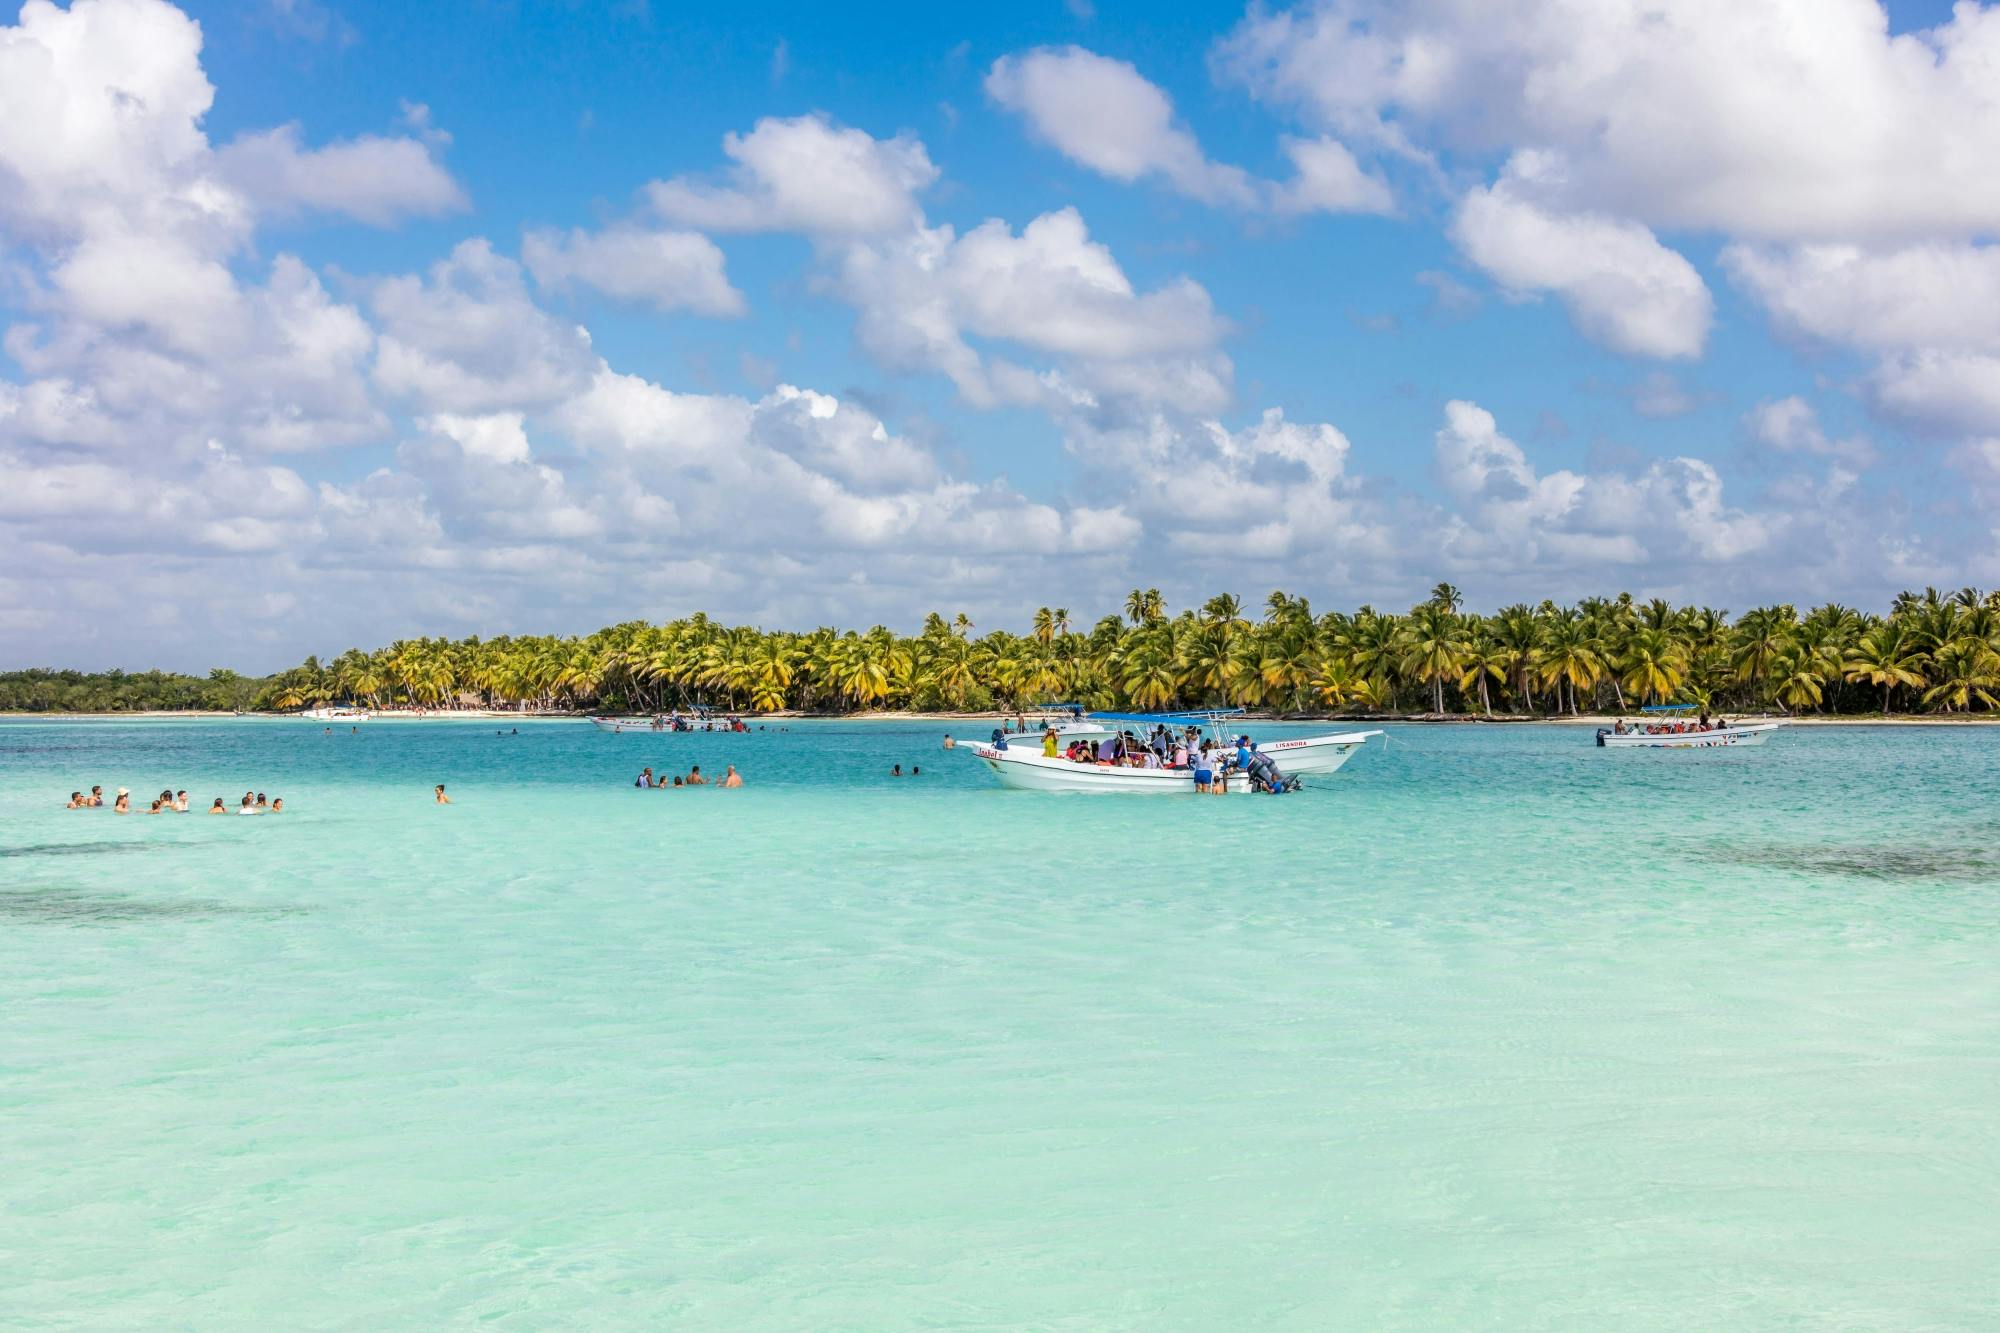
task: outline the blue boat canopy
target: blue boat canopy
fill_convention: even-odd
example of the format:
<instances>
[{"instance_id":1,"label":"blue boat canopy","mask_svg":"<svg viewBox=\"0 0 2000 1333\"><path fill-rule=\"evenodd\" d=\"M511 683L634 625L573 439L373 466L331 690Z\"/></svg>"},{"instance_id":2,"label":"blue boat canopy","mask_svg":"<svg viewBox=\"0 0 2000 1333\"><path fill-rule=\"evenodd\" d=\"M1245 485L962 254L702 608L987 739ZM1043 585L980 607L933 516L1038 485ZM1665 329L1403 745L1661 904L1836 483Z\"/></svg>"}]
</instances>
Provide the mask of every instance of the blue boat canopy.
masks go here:
<instances>
[{"instance_id":1,"label":"blue boat canopy","mask_svg":"<svg viewBox=\"0 0 2000 1333\"><path fill-rule=\"evenodd\" d=\"M1651 713L1692 711L1698 706L1692 703L1679 704L1651 705L1643 706L1641 711Z\"/></svg>"}]
</instances>

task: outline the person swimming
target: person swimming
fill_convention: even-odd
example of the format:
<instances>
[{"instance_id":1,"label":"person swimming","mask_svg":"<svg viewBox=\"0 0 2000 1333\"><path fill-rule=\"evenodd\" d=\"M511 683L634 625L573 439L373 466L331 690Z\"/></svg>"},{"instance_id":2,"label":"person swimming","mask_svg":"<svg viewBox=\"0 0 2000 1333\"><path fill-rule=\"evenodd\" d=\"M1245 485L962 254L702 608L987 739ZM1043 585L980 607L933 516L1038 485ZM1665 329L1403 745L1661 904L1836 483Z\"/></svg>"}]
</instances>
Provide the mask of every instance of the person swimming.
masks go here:
<instances>
[{"instance_id":1,"label":"person swimming","mask_svg":"<svg viewBox=\"0 0 2000 1333\"><path fill-rule=\"evenodd\" d=\"M207 813L211 815L226 815L228 812L225 806L224 798L217 796L214 800L212 805Z\"/></svg>"},{"instance_id":2,"label":"person swimming","mask_svg":"<svg viewBox=\"0 0 2000 1333\"><path fill-rule=\"evenodd\" d=\"M277 813L282 811L283 807L283 802L282 798L273 798L269 810L270 813Z\"/></svg>"},{"instance_id":3,"label":"person swimming","mask_svg":"<svg viewBox=\"0 0 2000 1333\"><path fill-rule=\"evenodd\" d=\"M902 777L903 773L901 764L898 762L893 765L889 776L896 777Z\"/></svg>"},{"instance_id":4,"label":"person swimming","mask_svg":"<svg viewBox=\"0 0 2000 1333\"><path fill-rule=\"evenodd\" d=\"M254 802L253 793L245 793L237 812L240 815L255 815L260 813Z\"/></svg>"},{"instance_id":5,"label":"person swimming","mask_svg":"<svg viewBox=\"0 0 2000 1333\"><path fill-rule=\"evenodd\" d=\"M439 805L450 804L450 799L447 795L445 784L439 783L434 786L434 803Z\"/></svg>"},{"instance_id":6,"label":"person swimming","mask_svg":"<svg viewBox=\"0 0 2000 1333\"><path fill-rule=\"evenodd\" d=\"M90 790L90 794L87 804L92 808L101 807L104 803L101 785L93 785Z\"/></svg>"},{"instance_id":7,"label":"person swimming","mask_svg":"<svg viewBox=\"0 0 2000 1333\"><path fill-rule=\"evenodd\" d=\"M114 813L123 814L129 813L129 790L121 787L117 790L114 806Z\"/></svg>"},{"instance_id":8,"label":"person swimming","mask_svg":"<svg viewBox=\"0 0 2000 1333\"><path fill-rule=\"evenodd\" d=\"M699 765L693 765L687 778L686 785L691 786L708 784L708 779L702 776Z\"/></svg>"},{"instance_id":9,"label":"person swimming","mask_svg":"<svg viewBox=\"0 0 2000 1333\"><path fill-rule=\"evenodd\" d=\"M156 815L162 813L166 806L166 802L159 798L155 798L152 803L147 813Z\"/></svg>"},{"instance_id":10,"label":"person swimming","mask_svg":"<svg viewBox=\"0 0 2000 1333\"><path fill-rule=\"evenodd\" d=\"M89 803L81 791L72 791L66 809L72 810L88 808Z\"/></svg>"},{"instance_id":11,"label":"person swimming","mask_svg":"<svg viewBox=\"0 0 2000 1333\"><path fill-rule=\"evenodd\" d=\"M178 812L189 812L189 799L188 792L184 789L180 789L176 794L172 802L172 808Z\"/></svg>"},{"instance_id":12,"label":"person swimming","mask_svg":"<svg viewBox=\"0 0 2000 1333\"><path fill-rule=\"evenodd\" d=\"M643 768L639 776L635 779L634 786L640 788L650 788L655 786L653 771L649 766Z\"/></svg>"},{"instance_id":13,"label":"person swimming","mask_svg":"<svg viewBox=\"0 0 2000 1333\"><path fill-rule=\"evenodd\" d=\"M678 775L674 776L671 784L673 788L678 789L683 788L684 784L682 777Z\"/></svg>"},{"instance_id":14,"label":"person swimming","mask_svg":"<svg viewBox=\"0 0 2000 1333\"><path fill-rule=\"evenodd\" d=\"M726 774L719 786L728 789L740 788L744 785L741 776L737 771L733 764L726 766Z\"/></svg>"}]
</instances>

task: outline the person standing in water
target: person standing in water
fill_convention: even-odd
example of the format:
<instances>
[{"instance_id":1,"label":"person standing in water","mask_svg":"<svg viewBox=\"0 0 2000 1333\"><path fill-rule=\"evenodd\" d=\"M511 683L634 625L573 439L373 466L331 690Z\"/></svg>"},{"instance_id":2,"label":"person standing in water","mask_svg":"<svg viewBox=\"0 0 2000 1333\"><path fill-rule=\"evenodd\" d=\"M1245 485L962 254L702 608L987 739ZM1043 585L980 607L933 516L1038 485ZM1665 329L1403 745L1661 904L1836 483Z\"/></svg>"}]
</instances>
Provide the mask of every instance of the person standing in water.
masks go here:
<instances>
[{"instance_id":1,"label":"person standing in water","mask_svg":"<svg viewBox=\"0 0 2000 1333\"><path fill-rule=\"evenodd\" d=\"M744 785L740 775L733 764L726 766L726 775L720 784L721 788L730 789L740 788Z\"/></svg>"},{"instance_id":2,"label":"person standing in water","mask_svg":"<svg viewBox=\"0 0 2000 1333\"><path fill-rule=\"evenodd\" d=\"M434 786L434 803L440 805L451 804L450 798L446 794L445 784L439 783Z\"/></svg>"}]
</instances>

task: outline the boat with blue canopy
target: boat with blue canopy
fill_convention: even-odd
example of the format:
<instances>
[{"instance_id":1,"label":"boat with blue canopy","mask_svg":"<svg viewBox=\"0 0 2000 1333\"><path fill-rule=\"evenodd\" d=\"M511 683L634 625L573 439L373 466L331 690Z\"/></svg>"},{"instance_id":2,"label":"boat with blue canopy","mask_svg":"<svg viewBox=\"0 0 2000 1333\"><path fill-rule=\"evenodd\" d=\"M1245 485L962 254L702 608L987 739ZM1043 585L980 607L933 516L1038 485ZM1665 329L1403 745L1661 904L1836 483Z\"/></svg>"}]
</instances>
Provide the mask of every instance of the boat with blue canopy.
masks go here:
<instances>
[{"instance_id":1,"label":"boat with blue canopy","mask_svg":"<svg viewBox=\"0 0 2000 1333\"><path fill-rule=\"evenodd\" d=\"M1610 728L1597 728L1596 745L1602 748L1703 749L1762 745L1784 723L1777 720L1729 723L1719 717L1711 722L1704 707L1698 720L1688 721L1685 716L1700 707L1691 703L1645 705L1640 711L1654 719L1629 725L1621 718Z\"/></svg>"}]
</instances>

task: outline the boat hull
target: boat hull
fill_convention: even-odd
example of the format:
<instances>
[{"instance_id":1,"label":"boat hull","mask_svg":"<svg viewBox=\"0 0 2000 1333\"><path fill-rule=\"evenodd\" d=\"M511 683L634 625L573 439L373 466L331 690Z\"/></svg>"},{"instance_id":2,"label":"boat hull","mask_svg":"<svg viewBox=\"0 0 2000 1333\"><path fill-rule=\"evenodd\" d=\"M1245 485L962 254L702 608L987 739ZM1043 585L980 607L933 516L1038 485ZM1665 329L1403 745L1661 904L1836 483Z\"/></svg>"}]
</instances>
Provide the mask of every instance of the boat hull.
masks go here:
<instances>
[{"instance_id":1,"label":"boat hull","mask_svg":"<svg viewBox=\"0 0 2000 1333\"><path fill-rule=\"evenodd\" d=\"M1018 790L1130 794L1197 795L1190 770L1147 769L1092 763L1079 763L1012 746L1005 750L982 744L971 747L976 758L988 766L1004 786ZM1269 754L1286 776L1327 775L1339 769L1366 740L1381 733L1373 731L1262 744L1260 750ZM1248 776L1237 772L1226 779L1229 792L1250 792Z\"/></svg>"},{"instance_id":2,"label":"boat hull","mask_svg":"<svg viewBox=\"0 0 2000 1333\"><path fill-rule=\"evenodd\" d=\"M1783 723L1771 722L1750 724L1717 731L1649 735L1600 733L1599 744L1605 748L1635 749L1640 748L1701 749L1755 746L1763 744Z\"/></svg>"}]
</instances>

